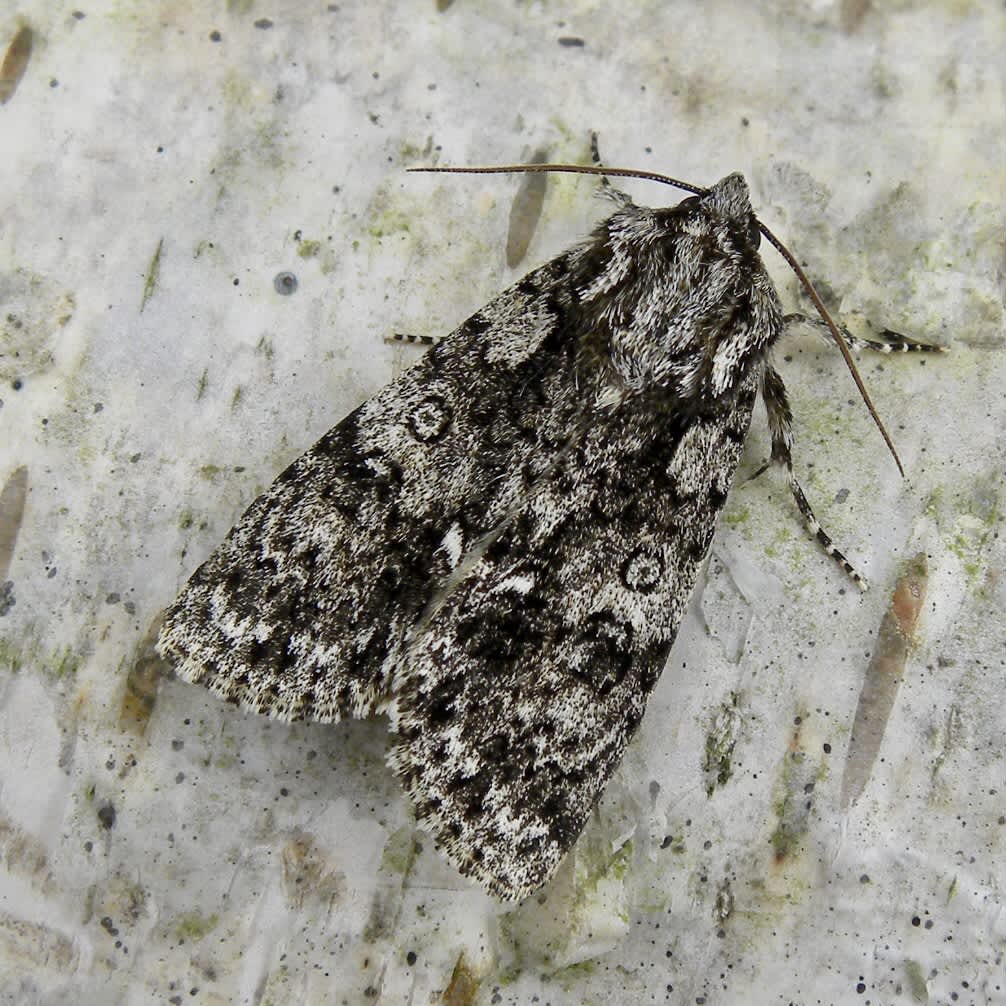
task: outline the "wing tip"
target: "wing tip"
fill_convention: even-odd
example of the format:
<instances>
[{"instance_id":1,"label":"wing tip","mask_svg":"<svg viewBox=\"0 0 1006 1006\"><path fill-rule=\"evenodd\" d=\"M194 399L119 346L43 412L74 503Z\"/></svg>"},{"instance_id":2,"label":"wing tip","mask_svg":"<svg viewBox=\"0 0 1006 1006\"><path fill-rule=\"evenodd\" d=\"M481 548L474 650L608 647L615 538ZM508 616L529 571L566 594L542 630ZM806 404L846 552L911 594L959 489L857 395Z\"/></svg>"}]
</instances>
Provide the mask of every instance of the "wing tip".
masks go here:
<instances>
[{"instance_id":1,"label":"wing tip","mask_svg":"<svg viewBox=\"0 0 1006 1006\"><path fill-rule=\"evenodd\" d=\"M155 643L155 650L171 667L176 677L189 683L201 685L219 698L247 712L265 716L283 723L305 722L336 723L347 716L335 706L320 708L303 693L288 692L282 693L275 688L253 683L255 668L244 662L238 664L232 651L218 650L208 643L194 643L192 633L186 631L172 619L169 611ZM353 714L354 718L362 717L362 713Z\"/></svg>"},{"instance_id":2,"label":"wing tip","mask_svg":"<svg viewBox=\"0 0 1006 1006\"><path fill-rule=\"evenodd\" d=\"M412 758L408 741L399 734L399 726L408 727L403 721L394 699L387 707L393 741L386 759L387 764L402 786L414 810L418 826L432 838L436 847L462 875L472 879L500 902L517 903L536 893L552 878L567 850L560 850L545 842L541 855L518 858L516 843L498 843L487 855L486 846L473 840L472 829L464 824L465 815L462 809L452 803L449 794L445 801L428 786L423 776L421 764Z\"/></svg>"}]
</instances>

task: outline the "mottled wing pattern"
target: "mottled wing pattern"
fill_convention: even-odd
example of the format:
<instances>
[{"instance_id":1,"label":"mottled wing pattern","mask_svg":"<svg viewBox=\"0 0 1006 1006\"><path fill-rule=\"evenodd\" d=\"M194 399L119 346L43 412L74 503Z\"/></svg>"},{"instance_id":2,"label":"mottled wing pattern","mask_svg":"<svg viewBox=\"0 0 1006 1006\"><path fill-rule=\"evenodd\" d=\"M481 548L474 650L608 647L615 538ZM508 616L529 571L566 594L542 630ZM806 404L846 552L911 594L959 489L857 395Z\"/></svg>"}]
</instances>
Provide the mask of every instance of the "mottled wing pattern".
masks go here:
<instances>
[{"instance_id":1,"label":"mottled wing pattern","mask_svg":"<svg viewBox=\"0 0 1006 1006\"><path fill-rule=\"evenodd\" d=\"M330 721L370 713L387 697L387 684L401 640L472 543L493 527L554 462L576 427L575 349L555 288L562 285L568 266L566 254L538 269L479 311L399 379L347 417L294 463L255 501L167 611L158 647L182 676L250 709L282 718Z\"/></svg>"},{"instance_id":2,"label":"mottled wing pattern","mask_svg":"<svg viewBox=\"0 0 1006 1006\"><path fill-rule=\"evenodd\" d=\"M665 662L736 467L750 420L758 376L753 370L718 410L699 416L663 415L660 393L633 397L597 422L552 471L430 621L402 664L389 708L397 740L388 760L414 799L420 819L463 873L471 874L502 899L522 898L545 882L576 839L589 812L642 718L647 698Z\"/></svg>"},{"instance_id":3,"label":"mottled wing pattern","mask_svg":"<svg viewBox=\"0 0 1006 1006\"><path fill-rule=\"evenodd\" d=\"M405 375L343 421L291 467L253 505L168 611L159 646L182 674L249 708L285 718L333 719L388 708L396 737L389 760L416 804L418 816L457 864L502 898L522 897L546 881L571 845L635 729L666 658L739 458L767 355L783 324L778 298L756 252L759 233L743 178L731 174L703 194L668 209L647 209L624 201L588 240L532 274L481 310Z\"/></svg>"}]
</instances>

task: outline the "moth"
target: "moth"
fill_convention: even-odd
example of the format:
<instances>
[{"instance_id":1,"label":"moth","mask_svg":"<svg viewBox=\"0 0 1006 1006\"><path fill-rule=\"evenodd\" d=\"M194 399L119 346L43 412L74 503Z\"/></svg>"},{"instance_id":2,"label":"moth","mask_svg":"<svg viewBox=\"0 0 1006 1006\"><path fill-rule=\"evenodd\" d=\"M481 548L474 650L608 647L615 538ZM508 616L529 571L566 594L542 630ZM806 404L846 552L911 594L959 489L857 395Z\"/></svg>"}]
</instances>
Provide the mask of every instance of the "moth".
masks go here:
<instances>
[{"instance_id":1,"label":"moth","mask_svg":"<svg viewBox=\"0 0 1006 1006\"><path fill-rule=\"evenodd\" d=\"M706 190L644 171L537 164L488 170L575 171L667 181L694 193L672 208L647 208L612 190L616 210L585 241L534 270L470 317L396 381L351 413L287 468L250 507L167 610L157 647L182 676L247 709L285 720L331 721L387 713L392 737L388 762L410 796L418 820L455 865L501 899L520 899L546 883L574 842L640 721L671 646L737 468L757 397L767 407L774 462L786 468L798 504L823 546L856 576L816 522L791 469L791 410L770 353L789 322L759 254L760 237L768 236L802 277L799 266L753 213L743 176L733 173ZM925 348L905 341L865 344L826 320L839 347Z\"/></svg>"}]
</instances>

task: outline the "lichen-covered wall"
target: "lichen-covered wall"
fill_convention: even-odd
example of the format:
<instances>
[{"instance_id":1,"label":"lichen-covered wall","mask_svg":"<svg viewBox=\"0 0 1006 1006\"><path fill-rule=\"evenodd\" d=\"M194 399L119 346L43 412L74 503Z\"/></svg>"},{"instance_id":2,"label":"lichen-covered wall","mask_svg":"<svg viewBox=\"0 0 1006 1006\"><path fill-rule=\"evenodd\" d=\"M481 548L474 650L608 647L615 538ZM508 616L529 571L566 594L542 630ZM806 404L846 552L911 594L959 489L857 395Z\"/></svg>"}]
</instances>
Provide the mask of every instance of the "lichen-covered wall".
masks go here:
<instances>
[{"instance_id":1,"label":"lichen-covered wall","mask_svg":"<svg viewBox=\"0 0 1006 1006\"><path fill-rule=\"evenodd\" d=\"M21 1003L995 1003L1004 1002L1003 558L1004 10L996 0L489 3L110 2L72 6L26 0L0 8L0 1000ZM543 193L514 178L405 175L410 164L587 159L594 129L606 161L706 183L743 170L762 218L792 246L834 310L860 334L889 327L953 350L924 357L863 357L861 369L909 472L900 480L835 351L811 335L789 339L778 356L796 411L796 466L824 524L873 583L861 597L805 535L778 474L745 483L768 449L759 418L704 573L642 727L573 853L541 896L503 907L457 875L425 838L387 767L384 722L287 726L245 715L174 679L152 651L159 613L244 508L292 458L414 360L421 350L384 341L392 333L443 334L527 269L576 240L604 210L590 181L551 176ZM785 303L806 309L786 265L765 251ZM676 202L668 189L630 182L637 201Z\"/></svg>"}]
</instances>

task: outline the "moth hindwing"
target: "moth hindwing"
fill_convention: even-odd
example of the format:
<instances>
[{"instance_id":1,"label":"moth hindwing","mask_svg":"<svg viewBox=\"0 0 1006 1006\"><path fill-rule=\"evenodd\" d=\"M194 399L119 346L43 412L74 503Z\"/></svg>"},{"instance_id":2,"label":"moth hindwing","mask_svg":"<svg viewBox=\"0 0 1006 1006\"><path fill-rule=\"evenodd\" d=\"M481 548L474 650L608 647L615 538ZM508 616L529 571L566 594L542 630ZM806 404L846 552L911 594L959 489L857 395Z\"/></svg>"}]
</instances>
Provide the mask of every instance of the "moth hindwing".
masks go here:
<instances>
[{"instance_id":1,"label":"moth hindwing","mask_svg":"<svg viewBox=\"0 0 1006 1006\"><path fill-rule=\"evenodd\" d=\"M738 463L757 394L768 384L775 407L774 439L789 435L788 407L767 355L785 326L779 300L758 253L759 232L743 178L736 174L672 208L650 209L624 200L585 242L543 265L477 312L398 380L347 417L293 464L252 505L168 610L158 647L183 676L246 708L285 719L335 720L387 710L394 734L389 762L415 804L417 816L456 865L503 899L522 897L546 882L574 841L643 715L648 696L662 669Z\"/></svg>"}]
</instances>

